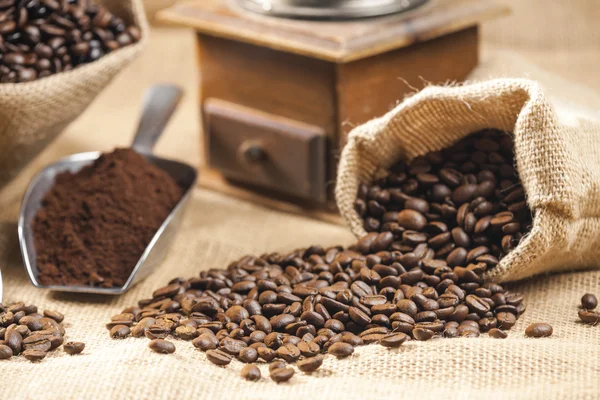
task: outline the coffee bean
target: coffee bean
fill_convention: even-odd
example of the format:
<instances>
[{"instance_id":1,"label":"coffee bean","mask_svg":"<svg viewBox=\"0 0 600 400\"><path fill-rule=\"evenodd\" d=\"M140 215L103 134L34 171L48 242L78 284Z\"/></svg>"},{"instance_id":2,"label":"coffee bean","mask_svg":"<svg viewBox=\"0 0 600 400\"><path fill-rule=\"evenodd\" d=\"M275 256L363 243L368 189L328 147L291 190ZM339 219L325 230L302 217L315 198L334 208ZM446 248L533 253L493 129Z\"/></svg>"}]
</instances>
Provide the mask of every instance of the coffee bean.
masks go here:
<instances>
[{"instance_id":1,"label":"coffee bean","mask_svg":"<svg viewBox=\"0 0 600 400\"><path fill-rule=\"evenodd\" d=\"M252 363L257 361L259 355L257 350L253 348L249 347L248 347L241 350L238 357L241 362L248 363Z\"/></svg>"},{"instance_id":2,"label":"coffee bean","mask_svg":"<svg viewBox=\"0 0 600 400\"><path fill-rule=\"evenodd\" d=\"M256 365L252 364L248 364L243 367L241 371L241 376L245 379L249 381L257 381L261 379L261 374L260 370Z\"/></svg>"},{"instance_id":3,"label":"coffee bean","mask_svg":"<svg viewBox=\"0 0 600 400\"><path fill-rule=\"evenodd\" d=\"M64 319L64 315L61 313L56 311L48 310L44 310L44 311L43 315L54 320L58 323L61 323Z\"/></svg>"},{"instance_id":4,"label":"coffee bean","mask_svg":"<svg viewBox=\"0 0 600 400\"><path fill-rule=\"evenodd\" d=\"M307 373L313 372L322 366L324 359L322 355L316 355L318 356L311 357L298 361L297 366L300 371Z\"/></svg>"},{"instance_id":5,"label":"coffee bean","mask_svg":"<svg viewBox=\"0 0 600 400\"><path fill-rule=\"evenodd\" d=\"M548 337L552 335L553 331L552 326L546 323L535 323L528 326L525 331L526 336L535 338Z\"/></svg>"},{"instance_id":6,"label":"coffee bean","mask_svg":"<svg viewBox=\"0 0 600 400\"><path fill-rule=\"evenodd\" d=\"M595 325L599 323L600 323L600 312L584 310L579 310L578 314L580 319L584 322L587 323Z\"/></svg>"},{"instance_id":7,"label":"coffee bean","mask_svg":"<svg viewBox=\"0 0 600 400\"><path fill-rule=\"evenodd\" d=\"M169 354L174 353L176 349L174 344L172 342L164 340L165 339L155 339L150 341L148 347L152 350L157 353L165 354Z\"/></svg>"},{"instance_id":8,"label":"coffee bean","mask_svg":"<svg viewBox=\"0 0 600 400\"><path fill-rule=\"evenodd\" d=\"M276 350L277 356L281 358L290 363L294 362L300 357L301 353L299 349L295 345L289 344L285 344Z\"/></svg>"},{"instance_id":9,"label":"coffee bean","mask_svg":"<svg viewBox=\"0 0 600 400\"><path fill-rule=\"evenodd\" d=\"M71 355L75 355L79 354L84 350L85 346L85 344L81 342L68 342L63 345L64 350L67 354Z\"/></svg>"},{"instance_id":10,"label":"coffee bean","mask_svg":"<svg viewBox=\"0 0 600 400\"><path fill-rule=\"evenodd\" d=\"M32 349L28 349L30 350L25 350L22 355L28 360L34 362L40 361L44 359L46 357L47 353L44 351Z\"/></svg>"},{"instance_id":11,"label":"coffee bean","mask_svg":"<svg viewBox=\"0 0 600 400\"><path fill-rule=\"evenodd\" d=\"M280 360L277 360L269 364L269 372L271 372L275 370L275 369L284 368L286 367L286 363L285 362Z\"/></svg>"},{"instance_id":12,"label":"coffee bean","mask_svg":"<svg viewBox=\"0 0 600 400\"><path fill-rule=\"evenodd\" d=\"M206 334L202 334L192 341L192 345L197 348L203 351L213 350L217 348L218 342L213 333L212 335Z\"/></svg>"},{"instance_id":13,"label":"coffee bean","mask_svg":"<svg viewBox=\"0 0 600 400\"><path fill-rule=\"evenodd\" d=\"M497 328L493 328L489 330L488 335L493 338L500 339L508 338L507 337L508 335L503 331Z\"/></svg>"},{"instance_id":14,"label":"coffee bean","mask_svg":"<svg viewBox=\"0 0 600 400\"><path fill-rule=\"evenodd\" d=\"M232 358L232 356L220 350L208 350L206 353L207 359L214 364L222 366L227 365L231 362Z\"/></svg>"},{"instance_id":15,"label":"coffee bean","mask_svg":"<svg viewBox=\"0 0 600 400\"><path fill-rule=\"evenodd\" d=\"M339 358L342 358L350 356L354 351L354 347L350 344L343 342L337 342L330 346L328 350L328 353L335 356Z\"/></svg>"},{"instance_id":16,"label":"coffee bean","mask_svg":"<svg viewBox=\"0 0 600 400\"><path fill-rule=\"evenodd\" d=\"M401 344L410 339L408 335L405 334L400 332L395 332L397 333L392 333L385 336L381 339L379 343L383 346L386 347L399 347Z\"/></svg>"},{"instance_id":17,"label":"coffee bean","mask_svg":"<svg viewBox=\"0 0 600 400\"><path fill-rule=\"evenodd\" d=\"M402 210L398 215L397 221L399 225L406 229L414 230L418 231L424 228L427 223L426 219L420 212L413 210L408 209L406 210Z\"/></svg>"},{"instance_id":18,"label":"coffee bean","mask_svg":"<svg viewBox=\"0 0 600 400\"><path fill-rule=\"evenodd\" d=\"M130 328L128 326L122 325L115 325L110 331L110 337L114 339L122 339L128 336L131 332Z\"/></svg>"},{"instance_id":19,"label":"coffee bean","mask_svg":"<svg viewBox=\"0 0 600 400\"><path fill-rule=\"evenodd\" d=\"M349 310L349 315L352 320L357 324L361 326L365 326L372 322L371 321L371 320L367 314L363 311L357 307L350 307Z\"/></svg>"},{"instance_id":20,"label":"coffee bean","mask_svg":"<svg viewBox=\"0 0 600 400\"><path fill-rule=\"evenodd\" d=\"M277 355L276 351L270 348L266 347L262 347L257 349L259 356L267 362L271 361L277 357Z\"/></svg>"},{"instance_id":21,"label":"coffee bean","mask_svg":"<svg viewBox=\"0 0 600 400\"><path fill-rule=\"evenodd\" d=\"M274 370L270 372L270 376L272 380L278 383L285 382L289 380L293 377L294 373L294 369L292 368L287 368L283 367L285 368L279 368Z\"/></svg>"},{"instance_id":22,"label":"coffee bean","mask_svg":"<svg viewBox=\"0 0 600 400\"><path fill-rule=\"evenodd\" d=\"M583 309L588 310L594 310L598 305L598 301L595 295L588 293L581 298L581 305Z\"/></svg>"},{"instance_id":23,"label":"coffee bean","mask_svg":"<svg viewBox=\"0 0 600 400\"><path fill-rule=\"evenodd\" d=\"M13 352L11 348L8 346L4 345L0 345L0 360L8 359L13 356Z\"/></svg>"},{"instance_id":24,"label":"coffee bean","mask_svg":"<svg viewBox=\"0 0 600 400\"><path fill-rule=\"evenodd\" d=\"M435 332L431 330L424 328L416 328L412 330L413 337L417 340L422 341L426 341L429 340L434 336Z\"/></svg>"},{"instance_id":25,"label":"coffee bean","mask_svg":"<svg viewBox=\"0 0 600 400\"><path fill-rule=\"evenodd\" d=\"M513 327L516 323L516 317L513 313L505 312L501 312L497 314L497 316L498 328L507 329L509 329Z\"/></svg>"}]
</instances>

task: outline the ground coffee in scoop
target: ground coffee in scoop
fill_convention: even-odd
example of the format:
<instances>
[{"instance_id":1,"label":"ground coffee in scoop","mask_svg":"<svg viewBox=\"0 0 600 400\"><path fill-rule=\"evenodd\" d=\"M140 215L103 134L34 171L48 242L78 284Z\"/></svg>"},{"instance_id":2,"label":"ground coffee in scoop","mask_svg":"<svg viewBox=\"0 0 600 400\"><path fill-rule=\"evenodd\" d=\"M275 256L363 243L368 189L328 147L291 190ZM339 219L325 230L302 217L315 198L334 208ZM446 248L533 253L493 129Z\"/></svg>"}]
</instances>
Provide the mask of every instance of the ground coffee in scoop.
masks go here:
<instances>
[{"instance_id":1,"label":"ground coffee in scoop","mask_svg":"<svg viewBox=\"0 0 600 400\"><path fill-rule=\"evenodd\" d=\"M104 154L91 165L74 174L68 172L58 175L54 185L44 198L41 208L34 219L33 226L40 282L45 285L83 285L105 287L123 286L146 247L162 223L183 195L183 190L167 173L151 164L131 149L118 149L111 153Z\"/></svg>"}]
</instances>

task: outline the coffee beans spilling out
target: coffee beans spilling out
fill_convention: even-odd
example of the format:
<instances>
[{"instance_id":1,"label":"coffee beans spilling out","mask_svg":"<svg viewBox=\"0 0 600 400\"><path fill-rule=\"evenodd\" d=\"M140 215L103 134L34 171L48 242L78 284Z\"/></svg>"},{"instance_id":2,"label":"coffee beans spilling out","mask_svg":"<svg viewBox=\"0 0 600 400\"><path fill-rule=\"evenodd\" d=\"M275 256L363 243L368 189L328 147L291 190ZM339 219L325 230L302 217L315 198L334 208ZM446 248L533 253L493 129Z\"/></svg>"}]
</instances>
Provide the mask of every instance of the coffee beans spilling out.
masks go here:
<instances>
[{"instance_id":1,"label":"coffee beans spilling out","mask_svg":"<svg viewBox=\"0 0 600 400\"><path fill-rule=\"evenodd\" d=\"M589 324L594 325L600 324L600 312L595 310L598 304L597 297L593 294L587 293L582 297L581 302L581 309L578 313L580 320L584 322Z\"/></svg>"},{"instance_id":2,"label":"coffee beans spilling out","mask_svg":"<svg viewBox=\"0 0 600 400\"><path fill-rule=\"evenodd\" d=\"M525 233L530 229L532 218L525 199L525 193L515 169L512 137L507 133L495 131L484 131L470 136L444 150L416 158L410 164L399 162L391 168L388 175L368 185L361 185L354 207L364 221L364 229L370 233L358 247L363 252L377 252L382 244L389 245L391 250L414 254L416 249L425 254L422 258L439 267L449 268L460 277L469 274L478 275L496 265L502 257L517 245ZM379 232L391 232L389 234L376 241Z\"/></svg>"},{"instance_id":3,"label":"coffee beans spilling out","mask_svg":"<svg viewBox=\"0 0 600 400\"><path fill-rule=\"evenodd\" d=\"M211 269L189 279L177 278L155 291L151 298L140 300L136 306L126 308L106 325L112 338L145 336L154 341L171 337L191 341L194 347L205 352L208 360L219 367L229 365L234 358L250 364L260 361L271 362L270 377L277 382L285 382L293 377L295 370L288 365L298 362L298 370L309 373L322 366L324 352L339 358L351 357L358 345L377 343L388 348L396 348L410 340L422 341L443 337L478 337L481 332L489 332L492 337L504 337L525 309L522 295L506 291L502 286L492 283L484 283L481 277L484 267L453 269L444 261L432 259L426 243L416 243L404 252L392 249L393 233L383 232L373 237L367 236L350 248L313 246L286 254L266 254L259 257L246 256L232 263L225 269ZM249 367L242 370L242 376L249 380L259 379L255 369Z\"/></svg>"},{"instance_id":4,"label":"coffee beans spilling out","mask_svg":"<svg viewBox=\"0 0 600 400\"><path fill-rule=\"evenodd\" d=\"M48 352L55 350L63 344L65 334L65 330L62 324L64 317L60 312L45 310L42 314L38 313L38 308L33 305L25 305L22 301L8 306L0 305L0 360L6 359L20 355L31 361L39 361L45 358ZM82 352L85 345L79 342L70 342L64 345L64 351L68 354L74 355Z\"/></svg>"},{"instance_id":5,"label":"coffee beans spilling out","mask_svg":"<svg viewBox=\"0 0 600 400\"><path fill-rule=\"evenodd\" d=\"M31 81L75 68L80 65L92 62L111 52L140 40L141 34L137 27L127 25L124 20L112 14L104 6L93 4L87 0L0 0L0 83L14 83Z\"/></svg>"}]
</instances>

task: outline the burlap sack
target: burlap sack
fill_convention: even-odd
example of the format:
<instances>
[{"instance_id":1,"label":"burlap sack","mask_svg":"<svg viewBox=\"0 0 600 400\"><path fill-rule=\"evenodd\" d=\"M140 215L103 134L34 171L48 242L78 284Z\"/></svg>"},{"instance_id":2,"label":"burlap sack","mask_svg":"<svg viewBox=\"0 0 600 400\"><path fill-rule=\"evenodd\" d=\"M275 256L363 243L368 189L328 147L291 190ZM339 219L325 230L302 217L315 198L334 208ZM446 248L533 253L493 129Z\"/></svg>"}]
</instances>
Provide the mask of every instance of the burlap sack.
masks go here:
<instances>
[{"instance_id":1,"label":"burlap sack","mask_svg":"<svg viewBox=\"0 0 600 400\"><path fill-rule=\"evenodd\" d=\"M596 266L600 264L600 132L600 119L581 104L551 101L540 84L528 79L498 79L454 87L431 86L408 98L386 115L358 127L351 132L339 164L336 198L340 211L357 237L366 234L359 216L353 206L359 184L368 182L400 159L410 160L417 156L444 148L473 132L486 128L495 128L514 133L516 165L525 189L528 203L534 215L532 230L513 251L503 258L498 266L487 273L487 278L496 281L518 280L542 273Z\"/></svg>"},{"instance_id":2,"label":"burlap sack","mask_svg":"<svg viewBox=\"0 0 600 400\"><path fill-rule=\"evenodd\" d=\"M124 68L142 49L147 39L148 29L146 18L140 0L99 0L98 3L106 6L109 10L129 23L133 23L140 27L142 34L141 41L108 54L97 61L77 68L68 72L57 74L34 82L14 84L0 84L0 188L14 176L70 123L85 110L98 94L120 70Z\"/></svg>"}]
</instances>

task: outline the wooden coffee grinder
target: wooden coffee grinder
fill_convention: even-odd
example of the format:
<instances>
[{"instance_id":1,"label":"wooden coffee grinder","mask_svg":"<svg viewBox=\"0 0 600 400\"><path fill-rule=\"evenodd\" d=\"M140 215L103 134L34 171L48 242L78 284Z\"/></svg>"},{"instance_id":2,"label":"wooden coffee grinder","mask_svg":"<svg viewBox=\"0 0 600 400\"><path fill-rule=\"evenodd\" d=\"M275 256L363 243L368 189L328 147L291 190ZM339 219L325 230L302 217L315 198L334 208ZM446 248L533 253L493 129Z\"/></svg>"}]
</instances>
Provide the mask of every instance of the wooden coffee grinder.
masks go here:
<instances>
[{"instance_id":1,"label":"wooden coffee grinder","mask_svg":"<svg viewBox=\"0 0 600 400\"><path fill-rule=\"evenodd\" d=\"M384 114L396 105L405 95L428 82L438 83L463 80L478 63L478 26L482 21L505 14L508 10L486 0L200 0L179 4L158 14L161 20L191 27L197 31L200 71L200 111L202 116L204 164L201 168L201 184L224 192L288 210L334 210L333 190L338 156L352 127Z\"/></svg>"}]
</instances>

